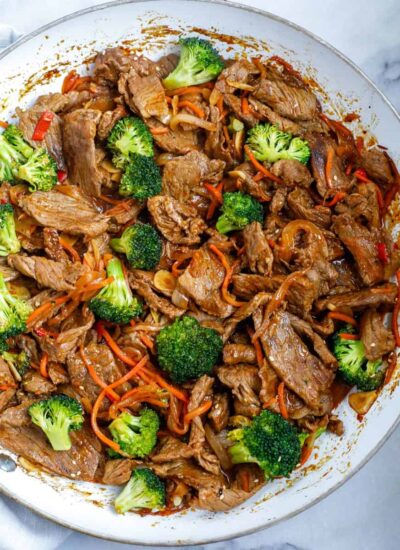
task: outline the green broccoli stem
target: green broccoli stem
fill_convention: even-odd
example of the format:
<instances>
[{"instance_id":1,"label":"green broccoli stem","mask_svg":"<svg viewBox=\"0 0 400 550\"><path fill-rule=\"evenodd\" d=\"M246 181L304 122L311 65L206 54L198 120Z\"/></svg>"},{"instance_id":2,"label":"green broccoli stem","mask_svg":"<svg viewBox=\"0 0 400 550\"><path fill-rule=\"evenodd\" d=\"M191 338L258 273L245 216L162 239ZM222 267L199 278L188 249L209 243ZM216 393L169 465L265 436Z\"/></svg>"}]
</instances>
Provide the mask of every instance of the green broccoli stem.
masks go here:
<instances>
[{"instance_id":1,"label":"green broccoli stem","mask_svg":"<svg viewBox=\"0 0 400 550\"><path fill-rule=\"evenodd\" d=\"M54 426L43 428L44 431L54 451L66 451L70 450L72 445L69 433L70 423L65 421L60 427L60 424L55 424Z\"/></svg>"},{"instance_id":2,"label":"green broccoli stem","mask_svg":"<svg viewBox=\"0 0 400 550\"><path fill-rule=\"evenodd\" d=\"M132 477L123 490L115 500L115 509L118 514L123 514L130 510L140 509L148 507L148 489L142 481Z\"/></svg>"},{"instance_id":3,"label":"green broccoli stem","mask_svg":"<svg viewBox=\"0 0 400 550\"><path fill-rule=\"evenodd\" d=\"M126 241L127 240L122 237L118 238L114 238L110 240L110 245L112 249L119 253L126 254L127 254L128 250Z\"/></svg>"},{"instance_id":4,"label":"green broccoli stem","mask_svg":"<svg viewBox=\"0 0 400 550\"><path fill-rule=\"evenodd\" d=\"M251 455L248 449L242 441L239 441L229 448L229 453L233 464L248 463L256 463L257 461Z\"/></svg>"},{"instance_id":5,"label":"green broccoli stem","mask_svg":"<svg viewBox=\"0 0 400 550\"><path fill-rule=\"evenodd\" d=\"M216 224L216 228L219 233L225 234L232 231L236 231L242 228L238 227L230 221L228 217L222 214L219 218Z\"/></svg>"}]
</instances>

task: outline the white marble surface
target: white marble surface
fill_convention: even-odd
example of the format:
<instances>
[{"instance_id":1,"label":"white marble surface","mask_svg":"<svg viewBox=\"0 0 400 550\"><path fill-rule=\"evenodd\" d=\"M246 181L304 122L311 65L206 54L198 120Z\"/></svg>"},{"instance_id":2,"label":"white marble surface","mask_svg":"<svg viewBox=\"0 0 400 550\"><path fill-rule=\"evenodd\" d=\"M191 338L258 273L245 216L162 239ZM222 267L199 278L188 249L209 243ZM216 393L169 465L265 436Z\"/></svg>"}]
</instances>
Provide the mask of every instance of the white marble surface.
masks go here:
<instances>
[{"instance_id":1,"label":"white marble surface","mask_svg":"<svg viewBox=\"0 0 400 550\"><path fill-rule=\"evenodd\" d=\"M227 542L207 546L207 550L239 549L292 550L397 550L400 546L400 523L397 516L400 505L400 427L370 462L342 488L299 516L257 534ZM378 85L400 111L400 0L301 0L242 0L243 4L265 9L301 25L332 44L359 65ZM98 540L54 525L5 498L0 497L0 550L122 550L128 546ZM63 15L88 6L102 3L98 0L0 0L0 48L5 46L4 42Z\"/></svg>"}]
</instances>

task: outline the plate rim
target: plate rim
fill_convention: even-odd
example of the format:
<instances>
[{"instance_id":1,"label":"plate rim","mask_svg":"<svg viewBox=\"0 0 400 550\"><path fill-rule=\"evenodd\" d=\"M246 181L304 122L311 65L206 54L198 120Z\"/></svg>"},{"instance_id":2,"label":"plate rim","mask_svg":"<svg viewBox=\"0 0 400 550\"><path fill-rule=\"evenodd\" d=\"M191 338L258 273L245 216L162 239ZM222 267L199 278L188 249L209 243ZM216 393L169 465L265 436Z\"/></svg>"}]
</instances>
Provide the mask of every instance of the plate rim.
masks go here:
<instances>
[{"instance_id":1,"label":"plate rim","mask_svg":"<svg viewBox=\"0 0 400 550\"><path fill-rule=\"evenodd\" d=\"M324 39L300 25L266 10L242 4L229 0L177 0L186 3L200 2L207 4L213 4L235 8L247 12L252 13L283 24L311 38L332 52L367 82L374 92L378 94L392 112L400 124L400 114L386 96L356 63ZM89 528L84 529L75 525L68 524L58 517L52 516L51 512L45 512L34 504L14 494L0 482L0 493L29 509L42 518L77 532L103 540L125 544L138 545L149 547L156 546L166 547L209 544L233 539L229 536L205 538L197 542L181 542L177 541L172 543L159 542L151 543L136 539L114 536L93 531ZM278 519L272 520L267 524L241 531L234 536L235 539L256 533L269 528L292 518L317 504L334 492L361 470L382 447L387 441L400 423L400 409L398 415L383 436L358 465L348 470L338 482L318 496L297 509ZM99 12L106 9L128 4L144 4L156 1L161 3L162 0L112 0L100 4L72 12L41 26L27 34L22 36L0 53L0 61L7 57L10 53L44 32L61 24L90 13Z\"/></svg>"}]
</instances>

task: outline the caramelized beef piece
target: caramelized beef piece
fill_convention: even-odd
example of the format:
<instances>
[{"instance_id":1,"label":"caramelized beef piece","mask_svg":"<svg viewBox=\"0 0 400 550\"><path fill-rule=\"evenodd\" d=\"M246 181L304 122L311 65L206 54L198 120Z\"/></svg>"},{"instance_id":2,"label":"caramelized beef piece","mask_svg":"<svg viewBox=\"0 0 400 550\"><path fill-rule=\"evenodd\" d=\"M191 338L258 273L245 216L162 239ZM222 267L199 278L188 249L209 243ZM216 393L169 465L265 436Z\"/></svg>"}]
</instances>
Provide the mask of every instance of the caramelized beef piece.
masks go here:
<instances>
[{"instance_id":1,"label":"caramelized beef piece","mask_svg":"<svg viewBox=\"0 0 400 550\"><path fill-rule=\"evenodd\" d=\"M270 275L272 270L273 260L273 255L267 239L262 230L261 224L258 222L252 222L245 227L242 233L245 247L245 252L250 270L250 271L264 275Z\"/></svg>"},{"instance_id":2,"label":"caramelized beef piece","mask_svg":"<svg viewBox=\"0 0 400 550\"><path fill-rule=\"evenodd\" d=\"M0 358L0 386L9 386L7 385L13 386L15 385L15 381L13 376L6 361L1 357Z\"/></svg>"},{"instance_id":3,"label":"caramelized beef piece","mask_svg":"<svg viewBox=\"0 0 400 550\"><path fill-rule=\"evenodd\" d=\"M262 103L250 95L249 98L249 102L254 111L258 113L262 120L265 120L276 126L281 130L285 132L291 133L295 135L300 135L302 132L302 128L299 124L288 118L283 117L278 114L272 109L263 103Z\"/></svg>"},{"instance_id":4,"label":"caramelized beef piece","mask_svg":"<svg viewBox=\"0 0 400 550\"><path fill-rule=\"evenodd\" d=\"M232 365L240 363L245 363L252 364L256 363L256 355L254 346L247 344L233 343L231 344L226 344L223 349L223 360L224 364Z\"/></svg>"},{"instance_id":5,"label":"caramelized beef piece","mask_svg":"<svg viewBox=\"0 0 400 550\"><path fill-rule=\"evenodd\" d=\"M182 481L188 485L197 489L208 487L213 488L217 490L223 486L223 480L222 476L216 476L210 473L206 472L200 467L189 460L181 458L167 463L159 464L149 464L149 465L155 474L163 478L176 478Z\"/></svg>"},{"instance_id":6,"label":"caramelized beef piece","mask_svg":"<svg viewBox=\"0 0 400 550\"><path fill-rule=\"evenodd\" d=\"M253 76L258 74L258 69L254 64L245 59L241 59L233 62L221 72L215 84L215 90L224 94L228 93L233 94L236 89L228 84L230 82L237 82L249 84Z\"/></svg>"},{"instance_id":7,"label":"caramelized beef piece","mask_svg":"<svg viewBox=\"0 0 400 550\"><path fill-rule=\"evenodd\" d=\"M250 498L259 490L263 483L262 482L263 478L260 472L260 482L250 491L244 491L243 489L236 487L225 487L222 489L217 491L211 488L200 488L196 503L199 508L215 512L226 512L229 510L238 506Z\"/></svg>"},{"instance_id":8,"label":"caramelized beef piece","mask_svg":"<svg viewBox=\"0 0 400 550\"><path fill-rule=\"evenodd\" d=\"M225 94L223 99L225 104L234 117L242 121L249 127L253 127L258 123L258 119L250 112L245 114L242 109L242 103L241 98L231 93Z\"/></svg>"},{"instance_id":9,"label":"caramelized beef piece","mask_svg":"<svg viewBox=\"0 0 400 550\"><path fill-rule=\"evenodd\" d=\"M186 204L199 187L203 181L212 183L221 181L225 162L218 160L210 160L204 153L193 151L184 156L171 160L165 164L163 175L163 189L164 193L185 204Z\"/></svg>"},{"instance_id":10,"label":"caramelized beef piece","mask_svg":"<svg viewBox=\"0 0 400 550\"><path fill-rule=\"evenodd\" d=\"M219 461L215 454L210 449L206 440L205 432L203 422L201 416L197 416L192 420L189 441L189 446L193 451L193 456L205 470L217 476L220 474L220 466ZM188 412L196 409L207 400L212 400L212 387L215 380L205 374L196 381L191 393L187 408Z\"/></svg>"},{"instance_id":11,"label":"caramelized beef piece","mask_svg":"<svg viewBox=\"0 0 400 550\"><path fill-rule=\"evenodd\" d=\"M320 228L329 228L331 223L331 209L322 205L315 205L314 202L306 190L300 188L296 188L288 194L287 203L296 219L304 219L310 221Z\"/></svg>"},{"instance_id":12,"label":"caramelized beef piece","mask_svg":"<svg viewBox=\"0 0 400 550\"><path fill-rule=\"evenodd\" d=\"M119 47L109 48L102 52L98 53L95 59L93 71L94 78L100 81L104 80L112 84L116 84L121 73L129 72L133 61L133 56L126 49Z\"/></svg>"},{"instance_id":13,"label":"caramelized beef piece","mask_svg":"<svg viewBox=\"0 0 400 550\"><path fill-rule=\"evenodd\" d=\"M201 309L210 314L218 317L225 318L232 314L234 308L222 299L220 290L225 276L225 270L213 253L209 251L207 247L203 246L194 255L189 265L178 279L176 288L173 295L174 302L174 295L179 292L193 300Z\"/></svg>"},{"instance_id":14,"label":"caramelized beef piece","mask_svg":"<svg viewBox=\"0 0 400 550\"><path fill-rule=\"evenodd\" d=\"M279 286L280 282L268 277L254 274L239 273L232 276L233 285L232 290L233 294L241 298L249 300L257 293L276 290Z\"/></svg>"},{"instance_id":15,"label":"caramelized beef piece","mask_svg":"<svg viewBox=\"0 0 400 550\"><path fill-rule=\"evenodd\" d=\"M198 217L196 209L194 207L185 204L168 196L159 195L148 199L147 206L156 226L165 238L173 243L185 245L192 245L200 242L200 235L207 229L207 225L202 218Z\"/></svg>"},{"instance_id":16,"label":"caramelized beef piece","mask_svg":"<svg viewBox=\"0 0 400 550\"><path fill-rule=\"evenodd\" d=\"M50 393L56 391L56 386L49 380L43 377L38 371L28 370L24 377L23 376L22 386L25 392L34 394L35 395L40 395Z\"/></svg>"},{"instance_id":17,"label":"caramelized beef piece","mask_svg":"<svg viewBox=\"0 0 400 550\"><path fill-rule=\"evenodd\" d=\"M380 242L380 232L376 230L369 230L358 222L349 214L341 214L338 216L334 216L332 226L335 232L343 243L353 256L356 262L359 273L365 285L371 286L384 280L384 267L378 256L378 242Z\"/></svg>"},{"instance_id":18,"label":"caramelized beef piece","mask_svg":"<svg viewBox=\"0 0 400 550\"><path fill-rule=\"evenodd\" d=\"M271 171L272 173L283 180L284 184L290 187L302 187L307 188L310 186L313 179L307 167L303 164L296 160L279 160L273 164Z\"/></svg>"},{"instance_id":19,"label":"caramelized beef piece","mask_svg":"<svg viewBox=\"0 0 400 550\"><path fill-rule=\"evenodd\" d=\"M214 395L212 408L208 414L208 418L214 430L219 433L220 432L227 427L229 420L230 413L229 408L229 399L228 394L224 393L219 393Z\"/></svg>"},{"instance_id":20,"label":"caramelized beef piece","mask_svg":"<svg viewBox=\"0 0 400 550\"><path fill-rule=\"evenodd\" d=\"M72 290L80 276L84 274L86 269L83 265L77 262L73 263L56 262L39 256L25 256L18 254L13 254L8 257L9 264L25 276L35 279L40 287L51 288L55 290L62 291Z\"/></svg>"},{"instance_id":21,"label":"caramelized beef piece","mask_svg":"<svg viewBox=\"0 0 400 550\"><path fill-rule=\"evenodd\" d=\"M43 230L44 248L46 253L51 260L58 262L68 262L68 257L66 253L62 247L60 243L59 236L58 232L54 229L45 227Z\"/></svg>"},{"instance_id":22,"label":"caramelized beef piece","mask_svg":"<svg viewBox=\"0 0 400 550\"><path fill-rule=\"evenodd\" d=\"M297 121L306 121L317 117L319 107L317 99L311 90L305 87L300 87L296 81L284 78L278 71L270 70L265 78L261 78L253 94L255 98L271 107L276 113L284 117Z\"/></svg>"},{"instance_id":23,"label":"caramelized beef piece","mask_svg":"<svg viewBox=\"0 0 400 550\"><path fill-rule=\"evenodd\" d=\"M383 322L382 317L375 309L368 309L363 315L360 322L360 336L365 348L365 354L368 360L374 361L391 352L395 349L395 341L391 330L386 327Z\"/></svg>"},{"instance_id":24,"label":"caramelized beef piece","mask_svg":"<svg viewBox=\"0 0 400 550\"><path fill-rule=\"evenodd\" d=\"M151 461L155 463L160 463L160 464L177 460L184 458L191 458L194 452L192 448L187 444L180 440L174 437L168 435L162 438L156 448L153 452L151 456Z\"/></svg>"},{"instance_id":25,"label":"caramelized beef piece","mask_svg":"<svg viewBox=\"0 0 400 550\"><path fill-rule=\"evenodd\" d=\"M289 388L305 401L308 406L318 414L324 414L331 405L328 391L334 377L334 370L325 366L320 359L313 355L293 327L290 314L280 311L271 318L268 329L260 338L266 355L271 365L285 384Z\"/></svg>"},{"instance_id":26,"label":"caramelized beef piece","mask_svg":"<svg viewBox=\"0 0 400 550\"><path fill-rule=\"evenodd\" d=\"M126 484L129 480L131 476L132 471L133 461L128 459L114 459L108 460L105 464L104 471L101 482L106 485L122 485Z\"/></svg>"},{"instance_id":27,"label":"caramelized beef piece","mask_svg":"<svg viewBox=\"0 0 400 550\"><path fill-rule=\"evenodd\" d=\"M106 111L102 114L98 124L97 131L97 135L100 140L106 140L112 129L119 120L127 114L125 107L122 105L117 105L115 109L111 111Z\"/></svg>"},{"instance_id":28,"label":"caramelized beef piece","mask_svg":"<svg viewBox=\"0 0 400 550\"><path fill-rule=\"evenodd\" d=\"M159 311L171 319L182 316L185 312L185 309L176 306L167 299L159 296L153 291L149 282L144 279L139 277L139 273L136 269L135 273L129 273L129 280L131 288L136 291L138 295L142 297L150 308Z\"/></svg>"},{"instance_id":29,"label":"caramelized beef piece","mask_svg":"<svg viewBox=\"0 0 400 550\"><path fill-rule=\"evenodd\" d=\"M45 192L37 191L37 192L21 197L19 201L19 205L28 215L32 216L39 225L51 228L74 235L84 235L90 238L101 234L107 231L108 225L108 221L106 217L96 211L89 200L82 195L81 198L74 198L55 191Z\"/></svg>"},{"instance_id":30,"label":"caramelized beef piece","mask_svg":"<svg viewBox=\"0 0 400 550\"><path fill-rule=\"evenodd\" d=\"M195 128L185 130L180 126L173 130L173 131L169 128L167 133L153 136L155 142L162 151L177 155L184 155L199 148L198 130ZM165 126L155 118L149 118L146 122L150 129L165 128Z\"/></svg>"},{"instance_id":31,"label":"caramelized beef piece","mask_svg":"<svg viewBox=\"0 0 400 550\"><path fill-rule=\"evenodd\" d=\"M347 293L334 295L317 301L316 306L317 311L323 311L324 309L339 310L346 308L350 308L356 311L369 306L377 306L385 304L393 306L397 292L396 284L388 283L387 284Z\"/></svg>"},{"instance_id":32,"label":"caramelized beef piece","mask_svg":"<svg viewBox=\"0 0 400 550\"><path fill-rule=\"evenodd\" d=\"M16 388L11 387L2 391L0 394L0 413L4 411L10 404L13 400L15 395L16 395Z\"/></svg>"},{"instance_id":33,"label":"caramelized beef piece","mask_svg":"<svg viewBox=\"0 0 400 550\"><path fill-rule=\"evenodd\" d=\"M156 64L144 57L134 58L129 72L122 73L118 81L118 90L124 97L126 103L133 111L141 116L144 120L154 117L162 123L167 123L170 117L164 88L158 73Z\"/></svg>"},{"instance_id":34,"label":"caramelized beef piece","mask_svg":"<svg viewBox=\"0 0 400 550\"><path fill-rule=\"evenodd\" d=\"M369 178L375 182L382 184L386 186L392 184L394 179L387 155L380 148L375 148L371 149L363 149L361 152L361 162L362 166L366 171Z\"/></svg>"},{"instance_id":35,"label":"caramelized beef piece","mask_svg":"<svg viewBox=\"0 0 400 550\"><path fill-rule=\"evenodd\" d=\"M64 368L58 363L50 361L48 365L48 371L49 377L51 381L54 385L68 384L70 382L68 374Z\"/></svg>"},{"instance_id":36,"label":"caramelized beef piece","mask_svg":"<svg viewBox=\"0 0 400 550\"><path fill-rule=\"evenodd\" d=\"M234 406L236 414L241 414L251 417L260 413L260 402L258 396L261 387L261 383L258 374L258 368L253 365L240 364L232 366L225 366L217 368L216 372L219 379L224 385L230 388L235 398Z\"/></svg>"},{"instance_id":37,"label":"caramelized beef piece","mask_svg":"<svg viewBox=\"0 0 400 550\"><path fill-rule=\"evenodd\" d=\"M101 115L99 111L87 109L79 109L71 112L64 117L63 136L63 148L68 171L68 176L71 182L81 187L83 193L89 196L99 196L101 193L101 186L104 180L103 176L97 165L95 143L95 139L97 128Z\"/></svg>"},{"instance_id":38,"label":"caramelized beef piece","mask_svg":"<svg viewBox=\"0 0 400 550\"><path fill-rule=\"evenodd\" d=\"M223 131L223 121L221 121L220 111L215 105L210 108L210 121L216 125L216 132L208 132L204 145L204 152L211 158L218 159L225 162L226 165L226 169L232 168L235 163L234 160L234 152L230 143L226 142L226 137Z\"/></svg>"},{"instance_id":39,"label":"caramelized beef piece","mask_svg":"<svg viewBox=\"0 0 400 550\"><path fill-rule=\"evenodd\" d=\"M16 110L19 120L19 125L24 137L32 147L45 147L51 155L56 161L59 169L65 170L63 154L62 133L62 119L56 114L64 109L69 102L67 97L59 93L40 96L32 107L24 111L18 108ZM39 142L31 140L36 126L40 118L45 111L52 112L54 116L46 133L43 141Z\"/></svg>"}]
</instances>

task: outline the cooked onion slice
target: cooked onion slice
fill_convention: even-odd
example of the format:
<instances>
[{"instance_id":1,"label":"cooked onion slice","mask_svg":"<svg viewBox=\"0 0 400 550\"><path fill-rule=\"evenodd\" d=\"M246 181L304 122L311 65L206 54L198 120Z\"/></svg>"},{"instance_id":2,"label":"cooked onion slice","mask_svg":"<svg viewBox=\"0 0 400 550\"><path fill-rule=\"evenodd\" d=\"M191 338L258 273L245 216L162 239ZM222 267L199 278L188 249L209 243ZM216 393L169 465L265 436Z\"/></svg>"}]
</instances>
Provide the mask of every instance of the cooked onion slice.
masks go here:
<instances>
[{"instance_id":1,"label":"cooked onion slice","mask_svg":"<svg viewBox=\"0 0 400 550\"><path fill-rule=\"evenodd\" d=\"M217 128L215 124L204 120L198 117L189 114L183 113L179 113L171 118L169 125L172 131L176 130L179 124L187 124L199 127L211 132L216 132Z\"/></svg>"},{"instance_id":2,"label":"cooked onion slice","mask_svg":"<svg viewBox=\"0 0 400 550\"><path fill-rule=\"evenodd\" d=\"M253 91L255 90L254 86L252 86L242 82L228 80L226 81L229 86L239 89L247 91Z\"/></svg>"},{"instance_id":3,"label":"cooked onion slice","mask_svg":"<svg viewBox=\"0 0 400 550\"><path fill-rule=\"evenodd\" d=\"M370 409L376 400L378 396L378 391L370 391L368 392L359 392L353 393L349 396L348 400L351 407L359 414L363 415L367 413Z\"/></svg>"},{"instance_id":4,"label":"cooked onion slice","mask_svg":"<svg viewBox=\"0 0 400 550\"><path fill-rule=\"evenodd\" d=\"M232 465L230 458L226 450L210 426L207 423L204 428L207 441L210 446L219 460L223 469L226 470L231 469Z\"/></svg>"}]
</instances>

